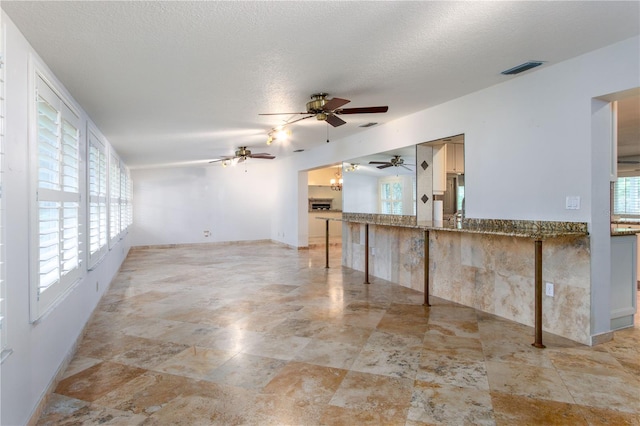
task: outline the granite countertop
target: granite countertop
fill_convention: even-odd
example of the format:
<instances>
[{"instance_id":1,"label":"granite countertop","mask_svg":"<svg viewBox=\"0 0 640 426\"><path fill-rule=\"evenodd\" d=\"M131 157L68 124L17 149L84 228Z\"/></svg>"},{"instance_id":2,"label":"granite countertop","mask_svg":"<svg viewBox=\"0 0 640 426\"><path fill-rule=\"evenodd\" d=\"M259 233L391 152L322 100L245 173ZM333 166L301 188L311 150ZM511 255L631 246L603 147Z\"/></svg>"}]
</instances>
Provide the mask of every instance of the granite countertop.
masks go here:
<instances>
[{"instance_id":1,"label":"granite countertop","mask_svg":"<svg viewBox=\"0 0 640 426\"><path fill-rule=\"evenodd\" d=\"M611 232L611 236L620 236L631 235L640 234L640 227L639 229L635 229L622 226L618 227L612 227Z\"/></svg>"},{"instance_id":2,"label":"granite countertop","mask_svg":"<svg viewBox=\"0 0 640 426\"><path fill-rule=\"evenodd\" d=\"M425 221L417 222L415 216L404 216L354 213L343 213L342 218L324 218L330 220L338 220L348 222L387 226L394 226L426 230L456 232L521 237L536 239L545 239L572 236L576 237L588 235L586 222L566 222L484 219L470 219L442 221Z\"/></svg>"},{"instance_id":3,"label":"granite countertop","mask_svg":"<svg viewBox=\"0 0 640 426\"><path fill-rule=\"evenodd\" d=\"M611 236L620 236L629 235L640 234L640 228L633 229L629 227L630 225L635 227L640 225L640 218L618 218L611 221Z\"/></svg>"},{"instance_id":4,"label":"granite countertop","mask_svg":"<svg viewBox=\"0 0 640 426\"><path fill-rule=\"evenodd\" d=\"M623 224L640 225L640 218L619 218L611 221L612 224Z\"/></svg>"}]
</instances>

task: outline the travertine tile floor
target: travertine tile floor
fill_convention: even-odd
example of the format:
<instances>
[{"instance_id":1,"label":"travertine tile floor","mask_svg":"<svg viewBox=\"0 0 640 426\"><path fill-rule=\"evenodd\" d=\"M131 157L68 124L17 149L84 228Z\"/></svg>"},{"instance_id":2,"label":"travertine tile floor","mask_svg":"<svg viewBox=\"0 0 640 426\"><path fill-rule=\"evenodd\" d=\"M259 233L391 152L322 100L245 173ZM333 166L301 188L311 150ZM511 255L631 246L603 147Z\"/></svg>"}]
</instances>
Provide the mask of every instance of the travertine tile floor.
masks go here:
<instances>
[{"instance_id":1,"label":"travertine tile floor","mask_svg":"<svg viewBox=\"0 0 640 426\"><path fill-rule=\"evenodd\" d=\"M149 425L271 425L356 425L377 424L420 425L534 425L538 424L599 425L640 424L640 327L617 332L614 341L590 348L545 333L546 350L532 348L533 329L435 298L432 308L421 307L422 294L372 277L370 286L363 284L363 273L340 267L339 248L332 248L332 269L324 269L324 248L298 251L270 243L132 250L118 275L98 307L75 356L40 419L40 425L142 424Z\"/></svg>"}]
</instances>

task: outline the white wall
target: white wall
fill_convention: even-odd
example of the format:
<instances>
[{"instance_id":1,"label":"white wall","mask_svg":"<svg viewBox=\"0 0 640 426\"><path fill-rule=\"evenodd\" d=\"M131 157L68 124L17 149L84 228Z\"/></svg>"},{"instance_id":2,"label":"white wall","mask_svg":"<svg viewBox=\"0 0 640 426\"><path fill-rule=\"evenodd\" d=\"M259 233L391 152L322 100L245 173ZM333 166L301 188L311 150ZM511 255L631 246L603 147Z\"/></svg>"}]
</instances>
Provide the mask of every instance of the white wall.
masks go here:
<instances>
[{"instance_id":1,"label":"white wall","mask_svg":"<svg viewBox=\"0 0 640 426\"><path fill-rule=\"evenodd\" d=\"M134 224L132 228L134 246L200 243L271 239L271 214L275 196L278 190L270 176L274 166L265 160L248 159L247 164L224 168L217 164L195 167L132 170L132 177L134 184ZM206 237L204 231L210 231L210 236Z\"/></svg>"},{"instance_id":2,"label":"white wall","mask_svg":"<svg viewBox=\"0 0 640 426\"><path fill-rule=\"evenodd\" d=\"M0 366L0 425L21 425L26 423L72 348L95 307L129 250L129 236L118 242L93 271L84 271L81 279L65 298L47 314L34 324L29 323L29 204L30 200L28 158L27 111L28 99L27 84L29 55L35 53L7 16L3 12L1 21L6 28L6 115L5 158L3 180L3 205L6 210L5 223L6 264L7 328L8 347L13 351ZM83 112L82 136L84 137L87 117Z\"/></svg>"}]
</instances>

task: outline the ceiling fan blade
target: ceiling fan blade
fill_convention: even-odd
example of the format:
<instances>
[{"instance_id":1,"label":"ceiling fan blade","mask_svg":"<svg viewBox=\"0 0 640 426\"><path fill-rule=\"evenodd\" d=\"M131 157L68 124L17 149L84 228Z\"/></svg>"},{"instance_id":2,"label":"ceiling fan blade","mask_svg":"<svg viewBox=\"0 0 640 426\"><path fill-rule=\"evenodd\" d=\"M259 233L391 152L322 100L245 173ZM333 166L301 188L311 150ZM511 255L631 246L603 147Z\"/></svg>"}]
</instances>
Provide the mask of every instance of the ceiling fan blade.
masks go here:
<instances>
[{"instance_id":1,"label":"ceiling fan blade","mask_svg":"<svg viewBox=\"0 0 640 426\"><path fill-rule=\"evenodd\" d=\"M309 115L305 117L304 117L291 121L285 123L285 125L289 125L297 122L300 121L316 116L314 115Z\"/></svg>"},{"instance_id":2,"label":"ceiling fan blade","mask_svg":"<svg viewBox=\"0 0 640 426\"><path fill-rule=\"evenodd\" d=\"M369 164L386 164L390 165L392 164L387 161L370 161Z\"/></svg>"},{"instance_id":3,"label":"ceiling fan blade","mask_svg":"<svg viewBox=\"0 0 640 426\"><path fill-rule=\"evenodd\" d=\"M386 113L388 110L388 106L377 106L375 107L367 107L349 108L339 109L334 112L337 114L350 114L373 113Z\"/></svg>"},{"instance_id":4,"label":"ceiling fan blade","mask_svg":"<svg viewBox=\"0 0 640 426\"><path fill-rule=\"evenodd\" d=\"M407 170L412 171L412 169L411 169L405 165L400 165L400 167L402 167Z\"/></svg>"},{"instance_id":5,"label":"ceiling fan blade","mask_svg":"<svg viewBox=\"0 0 640 426\"><path fill-rule=\"evenodd\" d=\"M343 120L335 115L331 114L328 114L326 118L327 123L328 123L334 127L337 127L346 124L346 121Z\"/></svg>"},{"instance_id":6,"label":"ceiling fan blade","mask_svg":"<svg viewBox=\"0 0 640 426\"><path fill-rule=\"evenodd\" d=\"M273 115L287 115L304 114L308 114L308 112L289 112L287 113L259 113L258 115L268 116Z\"/></svg>"},{"instance_id":7,"label":"ceiling fan blade","mask_svg":"<svg viewBox=\"0 0 640 426\"><path fill-rule=\"evenodd\" d=\"M210 161L209 162L209 163L213 163L223 161L230 160L234 158L233 156L226 156Z\"/></svg>"},{"instance_id":8,"label":"ceiling fan blade","mask_svg":"<svg viewBox=\"0 0 640 426\"><path fill-rule=\"evenodd\" d=\"M339 98L334 98L327 101L322 108L323 111L332 111L350 102L350 100Z\"/></svg>"},{"instance_id":9,"label":"ceiling fan blade","mask_svg":"<svg viewBox=\"0 0 640 426\"><path fill-rule=\"evenodd\" d=\"M386 165L377 166L378 169L383 169L394 166L391 164L384 164Z\"/></svg>"},{"instance_id":10,"label":"ceiling fan blade","mask_svg":"<svg viewBox=\"0 0 640 426\"><path fill-rule=\"evenodd\" d=\"M277 157L267 154L259 154L253 155L253 154L248 157L259 159L274 159Z\"/></svg>"}]
</instances>

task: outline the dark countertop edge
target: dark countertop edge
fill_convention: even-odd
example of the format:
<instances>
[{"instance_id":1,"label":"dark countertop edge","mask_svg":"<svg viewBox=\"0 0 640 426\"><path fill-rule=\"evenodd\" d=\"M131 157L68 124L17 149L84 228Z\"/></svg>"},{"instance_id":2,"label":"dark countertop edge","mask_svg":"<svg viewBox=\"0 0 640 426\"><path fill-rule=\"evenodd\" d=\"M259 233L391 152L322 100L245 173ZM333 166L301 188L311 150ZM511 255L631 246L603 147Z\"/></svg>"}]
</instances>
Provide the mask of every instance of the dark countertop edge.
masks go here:
<instances>
[{"instance_id":1,"label":"dark countertop edge","mask_svg":"<svg viewBox=\"0 0 640 426\"><path fill-rule=\"evenodd\" d=\"M359 220L351 220L340 218L326 218L318 217L317 219L340 221L344 222L366 224L377 226L385 226L406 228L435 231L456 232L478 234L517 237L535 239L545 239L565 237L575 237L588 236L587 232L565 231L552 231L542 232L519 230L507 230L472 228L467 228L457 227L461 224L457 223L455 225L443 220L442 224L434 223L429 224L425 223L413 224L398 224L375 222Z\"/></svg>"},{"instance_id":2,"label":"dark countertop edge","mask_svg":"<svg viewBox=\"0 0 640 426\"><path fill-rule=\"evenodd\" d=\"M316 213L320 214L331 213L342 213L342 210L308 210L308 213Z\"/></svg>"}]
</instances>

